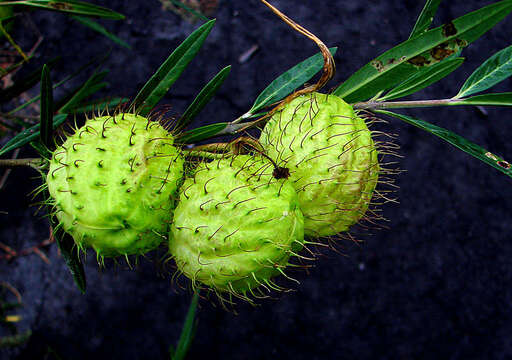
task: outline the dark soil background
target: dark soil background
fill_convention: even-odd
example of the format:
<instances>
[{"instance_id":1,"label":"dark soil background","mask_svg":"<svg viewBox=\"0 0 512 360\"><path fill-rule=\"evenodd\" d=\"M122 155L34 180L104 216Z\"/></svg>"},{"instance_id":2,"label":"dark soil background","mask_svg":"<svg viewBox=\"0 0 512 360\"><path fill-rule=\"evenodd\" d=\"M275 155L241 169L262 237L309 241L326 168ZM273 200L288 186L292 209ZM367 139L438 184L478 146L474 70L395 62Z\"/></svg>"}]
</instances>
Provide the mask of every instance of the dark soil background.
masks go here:
<instances>
[{"instance_id":1,"label":"dark soil background","mask_svg":"<svg viewBox=\"0 0 512 360\"><path fill-rule=\"evenodd\" d=\"M309 271L295 274L302 284L275 300L263 301L256 307L240 303L235 314L201 300L197 333L188 359L503 359L512 358L512 213L511 209L512 185L510 178L428 134L393 119L385 129L399 135L404 173L398 177L400 204L385 205L388 230L357 233L364 242L359 247L347 241L340 244L346 257L331 251ZM166 359L169 345L177 343L191 294L171 285L170 275L160 276L158 267L145 260L133 271L123 264L99 270L93 252L87 259L87 293L83 296L75 286L55 244L45 251L52 264L47 265L36 255L21 257L9 263L0 259L0 280L8 282L21 291L24 307L14 312L24 317L18 325L20 331L31 329L33 334L28 344L16 349L0 349L1 359ZM232 73L215 99L200 116L196 125L231 120L248 110L259 92L280 73L318 51L310 41L293 32L258 1L225 1L220 1L216 25L198 56L161 103L170 104L175 115L183 111L204 84L224 66L233 64ZM127 15L126 22L101 22L134 47L130 52L58 13L38 12L30 16L45 37L33 67L59 53L65 56L52 74L57 81L96 55L113 50L105 65L111 87L103 95L132 97L168 55L197 25L189 24L173 13L163 11L158 0L138 1L95 1ZM276 1L272 3L324 40L328 46L338 46L336 77L327 87L333 87L380 53L406 39L424 2L409 0ZM35 214L28 194L38 183L34 171L16 169L0 194L0 211L0 241L18 250L31 246L48 237L48 223ZM406 112L447 128L504 157L512 157L510 110L488 107L486 116L473 107L443 109L419 109ZM510 44L512 21L511 16L463 52L467 63L441 83L418 94L415 98L442 98L454 96L468 75L487 57ZM436 20L437 25L492 2L483 0L458 0L443 2ZM239 63L239 56L256 44L260 50L245 63ZM15 34L21 39L31 36L26 24ZM511 91L512 81L507 80L494 91ZM20 157L34 155L26 148ZM0 325L1 336L8 332Z\"/></svg>"}]
</instances>

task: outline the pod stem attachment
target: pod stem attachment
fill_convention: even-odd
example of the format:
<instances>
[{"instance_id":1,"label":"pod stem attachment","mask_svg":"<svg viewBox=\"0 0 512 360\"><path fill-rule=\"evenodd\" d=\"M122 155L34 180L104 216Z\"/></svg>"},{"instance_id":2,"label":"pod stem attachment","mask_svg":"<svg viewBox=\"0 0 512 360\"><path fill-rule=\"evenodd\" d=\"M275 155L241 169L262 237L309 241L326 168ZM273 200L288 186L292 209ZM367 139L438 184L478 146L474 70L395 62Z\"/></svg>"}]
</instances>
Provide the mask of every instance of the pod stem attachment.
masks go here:
<instances>
[{"instance_id":1,"label":"pod stem attachment","mask_svg":"<svg viewBox=\"0 0 512 360\"><path fill-rule=\"evenodd\" d=\"M281 101L272 109L262 117L254 121L249 123L245 127L235 132L241 132L260 123L269 118L282 107L300 95L311 93L320 90L334 75L336 69L334 59L328 48L318 37L302 26L298 24L283 13L278 9L265 0L261 0L262 3L268 7L282 20L296 31L313 41L319 47L323 57L324 63L321 77L316 83L294 92Z\"/></svg>"},{"instance_id":2,"label":"pod stem attachment","mask_svg":"<svg viewBox=\"0 0 512 360\"><path fill-rule=\"evenodd\" d=\"M320 90L334 75L336 69L333 56L326 45L315 35L288 17L278 9L265 0L260 0L287 24L295 30L313 41L319 47L324 59L323 73L317 83L295 92L283 100L282 104L290 101L297 96Z\"/></svg>"}]
</instances>

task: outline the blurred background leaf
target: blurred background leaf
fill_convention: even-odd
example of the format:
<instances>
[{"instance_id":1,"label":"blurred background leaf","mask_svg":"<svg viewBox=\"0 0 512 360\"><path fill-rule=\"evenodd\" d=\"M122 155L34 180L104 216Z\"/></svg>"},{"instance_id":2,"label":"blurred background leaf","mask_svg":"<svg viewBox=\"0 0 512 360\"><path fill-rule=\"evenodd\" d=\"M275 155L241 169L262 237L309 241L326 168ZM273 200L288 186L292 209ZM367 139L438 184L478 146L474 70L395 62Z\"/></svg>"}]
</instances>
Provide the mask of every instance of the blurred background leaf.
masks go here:
<instances>
[{"instance_id":1,"label":"blurred background leaf","mask_svg":"<svg viewBox=\"0 0 512 360\"><path fill-rule=\"evenodd\" d=\"M78 22L105 36L110 39L115 43L128 49L131 49L131 46L125 41L121 39L117 36L108 31L105 27L100 24L92 19L82 16L77 16L73 15L72 18Z\"/></svg>"},{"instance_id":2,"label":"blurred background leaf","mask_svg":"<svg viewBox=\"0 0 512 360\"><path fill-rule=\"evenodd\" d=\"M53 145L53 94L52 85L49 68L44 64L41 74L41 90L40 123L40 140L45 149L51 149ZM45 152L40 154L47 159L50 155L48 151Z\"/></svg>"},{"instance_id":3,"label":"blurred background leaf","mask_svg":"<svg viewBox=\"0 0 512 360\"><path fill-rule=\"evenodd\" d=\"M24 6L47 10L73 14L103 18L114 20L121 20L125 18L125 16L110 9L82 1L70 0L63 1L45 0L22 0L18 1L3 1L1 6Z\"/></svg>"}]
</instances>

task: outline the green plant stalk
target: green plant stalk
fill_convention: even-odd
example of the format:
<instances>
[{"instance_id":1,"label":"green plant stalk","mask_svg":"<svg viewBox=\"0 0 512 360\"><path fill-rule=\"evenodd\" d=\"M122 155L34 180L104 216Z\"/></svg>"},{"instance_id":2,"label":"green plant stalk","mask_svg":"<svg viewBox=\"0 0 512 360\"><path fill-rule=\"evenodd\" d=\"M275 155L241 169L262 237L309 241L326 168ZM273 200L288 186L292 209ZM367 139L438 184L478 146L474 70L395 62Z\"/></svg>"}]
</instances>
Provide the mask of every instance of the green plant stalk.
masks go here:
<instances>
[{"instance_id":1,"label":"green plant stalk","mask_svg":"<svg viewBox=\"0 0 512 360\"><path fill-rule=\"evenodd\" d=\"M442 106L465 105L470 105L474 106L474 104L464 103L463 99L439 99L435 100L430 100L408 101L381 102L376 101L360 102L353 104L354 109L365 110L378 110L400 108L416 108L431 107Z\"/></svg>"},{"instance_id":2,"label":"green plant stalk","mask_svg":"<svg viewBox=\"0 0 512 360\"><path fill-rule=\"evenodd\" d=\"M475 104L463 102L466 99L457 99L453 98L453 99L422 100L416 101L405 101L383 102L373 101L353 103L354 110L379 110L405 108L418 108L429 107L462 105L469 106L475 106ZM240 123L240 117L231 122L221 131L215 134L213 137L224 135L233 135L238 134L263 123L268 120L265 116L256 120L250 122Z\"/></svg>"}]
</instances>

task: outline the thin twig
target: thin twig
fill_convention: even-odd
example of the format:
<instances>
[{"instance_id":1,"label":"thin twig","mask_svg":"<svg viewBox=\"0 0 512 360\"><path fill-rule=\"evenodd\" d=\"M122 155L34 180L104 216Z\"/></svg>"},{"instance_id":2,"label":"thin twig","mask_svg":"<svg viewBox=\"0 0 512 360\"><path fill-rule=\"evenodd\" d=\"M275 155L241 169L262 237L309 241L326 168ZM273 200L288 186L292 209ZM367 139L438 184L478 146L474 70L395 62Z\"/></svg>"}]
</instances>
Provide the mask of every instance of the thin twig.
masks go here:
<instances>
[{"instance_id":1,"label":"thin twig","mask_svg":"<svg viewBox=\"0 0 512 360\"><path fill-rule=\"evenodd\" d=\"M23 166L28 166L33 168L39 170L40 168L43 164L43 159L39 158L25 158L23 159L0 159L0 167L5 167L9 168Z\"/></svg>"},{"instance_id":2,"label":"thin twig","mask_svg":"<svg viewBox=\"0 0 512 360\"><path fill-rule=\"evenodd\" d=\"M7 169L4 173L2 177L0 179L0 190L3 188L9 176L12 169ZM20 150L19 148L15 150L11 159L15 159L18 157Z\"/></svg>"},{"instance_id":3,"label":"thin twig","mask_svg":"<svg viewBox=\"0 0 512 360\"><path fill-rule=\"evenodd\" d=\"M22 302L22 298L21 295L17 289L9 283L4 281L0 281L0 285L4 287L10 291L16 298L19 304L23 303Z\"/></svg>"},{"instance_id":4,"label":"thin twig","mask_svg":"<svg viewBox=\"0 0 512 360\"><path fill-rule=\"evenodd\" d=\"M4 259L8 261L14 258L22 256L26 256L34 253L40 257L46 264L50 264L50 260L48 258L40 249L46 247L50 245L54 242L54 237L50 235L50 237L35 245L20 251L17 251L6 245L0 242L0 249L4 251L7 254L0 255L0 259Z\"/></svg>"}]
</instances>

